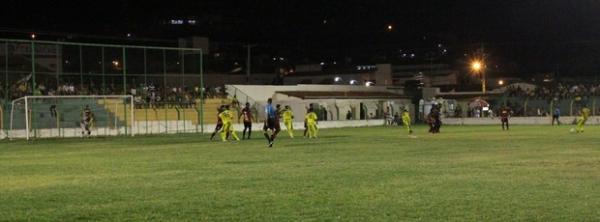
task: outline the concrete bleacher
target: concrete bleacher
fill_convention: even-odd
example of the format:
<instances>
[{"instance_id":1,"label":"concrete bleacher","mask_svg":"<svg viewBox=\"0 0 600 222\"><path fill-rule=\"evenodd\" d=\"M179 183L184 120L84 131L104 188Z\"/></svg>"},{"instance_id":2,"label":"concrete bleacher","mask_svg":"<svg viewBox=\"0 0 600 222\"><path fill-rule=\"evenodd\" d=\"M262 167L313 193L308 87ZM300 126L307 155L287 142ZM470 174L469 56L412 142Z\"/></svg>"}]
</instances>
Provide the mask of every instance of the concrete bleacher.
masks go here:
<instances>
[{"instance_id":1,"label":"concrete bleacher","mask_svg":"<svg viewBox=\"0 0 600 222\"><path fill-rule=\"evenodd\" d=\"M135 122L178 121L191 121L192 124L196 125L200 123L199 118L202 115L204 124L212 124L216 123L218 113L217 109L222 105L227 104L231 104L231 100L223 99L206 99L204 102L203 112L200 111L198 106L191 108L183 108L174 106L172 107L142 108L134 108L134 116ZM127 121L126 125L131 126L129 104L119 104L115 102L108 102L103 106L111 113L117 116L118 120L125 122L126 119ZM238 109L231 109L236 117L238 113Z\"/></svg>"},{"instance_id":2,"label":"concrete bleacher","mask_svg":"<svg viewBox=\"0 0 600 222\"><path fill-rule=\"evenodd\" d=\"M58 100L44 101L39 101L33 100L30 104L31 109L30 118L30 127L37 129L64 128L79 127L82 112L85 106L88 105L95 115L95 123L105 126L120 124L119 122L115 123L110 117L110 113L106 110L104 106L95 102L83 99L74 99L64 100L56 99ZM12 125L13 129L25 129L25 113L23 105L18 105L15 109L12 118L13 118ZM56 112L58 116L56 117L52 115L50 109L51 105L56 105ZM10 124L10 119L8 119L7 124ZM10 113L5 113L6 115L10 115Z\"/></svg>"}]
</instances>

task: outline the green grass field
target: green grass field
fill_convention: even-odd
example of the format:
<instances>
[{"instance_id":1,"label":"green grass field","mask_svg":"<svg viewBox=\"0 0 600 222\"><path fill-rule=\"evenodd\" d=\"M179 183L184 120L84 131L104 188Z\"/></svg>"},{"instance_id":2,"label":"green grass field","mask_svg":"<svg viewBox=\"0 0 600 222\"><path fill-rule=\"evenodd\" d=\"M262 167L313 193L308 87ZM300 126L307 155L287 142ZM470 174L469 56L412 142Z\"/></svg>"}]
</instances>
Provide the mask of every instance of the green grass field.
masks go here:
<instances>
[{"instance_id":1,"label":"green grass field","mask_svg":"<svg viewBox=\"0 0 600 222\"><path fill-rule=\"evenodd\" d=\"M191 135L121 138L72 139L0 142L0 221L140 221L436 221L600 221L600 127L588 126L584 134L569 134L570 126L514 126L511 132L502 132L498 126L449 126L442 128L442 135L428 135L423 125L415 129L418 138L409 138L402 128L364 128L323 130L319 140L288 139L284 132L274 149L267 149L265 141L259 133L254 134L255 139L236 143L209 142L205 136Z\"/></svg>"}]
</instances>

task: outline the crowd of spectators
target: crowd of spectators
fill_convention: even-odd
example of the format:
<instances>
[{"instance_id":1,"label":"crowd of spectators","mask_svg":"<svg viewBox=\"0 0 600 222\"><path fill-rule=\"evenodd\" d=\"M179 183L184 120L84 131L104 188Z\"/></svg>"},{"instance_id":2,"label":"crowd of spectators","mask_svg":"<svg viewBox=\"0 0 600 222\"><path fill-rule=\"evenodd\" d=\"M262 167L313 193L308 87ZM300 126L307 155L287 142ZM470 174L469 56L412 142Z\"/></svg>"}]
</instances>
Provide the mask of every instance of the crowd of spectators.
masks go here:
<instances>
[{"instance_id":1,"label":"crowd of spectators","mask_svg":"<svg viewBox=\"0 0 600 222\"><path fill-rule=\"evenodd\" d=\"M203 92L204 98L226 98L227 96L224 86L208 86L205 88L198 86L159 86L152 83L146 84L137 84L128 88L127 94L133 96L135 104L140 107L163 106L167 106L171 107L175 106L188 107L193 106L200 98L201 92ZM8 92L7 93L3 84L0 88L0 99L8 98L10 100L30 95L46 95L50 96L61 95L123 95L123 87L113 84L108 84L104 87L93 83L87 84L77 84L70 82L58 85L48 85L39 81L33 91L29 80L8 86Z\"/></svg>"},{"instance_id":2,"label":"crowd of spectators","mask_svg":"<svg viewBox=\"0 0 600 222\"><path fill-rule=\"evenodd\" d=\"M600 96L600 84L586 83L566 84L568 83L559 83L552 85L538 85L532 90L531 87L525 87L521 88L519 85L508 86L505 92L509 97L527 97L531 98L549 100L553 99L557 100L564 99L572 99L580 97Z\"/></svg>"}]
</instances>

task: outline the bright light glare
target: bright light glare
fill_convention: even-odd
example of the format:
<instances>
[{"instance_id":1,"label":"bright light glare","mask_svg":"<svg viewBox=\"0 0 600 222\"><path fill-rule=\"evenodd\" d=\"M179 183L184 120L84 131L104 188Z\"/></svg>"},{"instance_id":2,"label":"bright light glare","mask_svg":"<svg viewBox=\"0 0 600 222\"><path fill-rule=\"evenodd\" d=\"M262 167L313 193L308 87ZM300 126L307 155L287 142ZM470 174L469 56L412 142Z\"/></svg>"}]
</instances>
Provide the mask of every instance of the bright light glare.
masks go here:
<instances>
[{"instance_id":1,"label":"bright light glare","mask_svg":"<svg viewBox=\"0 0 600 222\"><path fill-rule=\"evenodd\" d=\"M480 71L482 68L482 63L479 61L474 61L471 66L471 68L475 71Z\"/></svg>"}]
</instances>

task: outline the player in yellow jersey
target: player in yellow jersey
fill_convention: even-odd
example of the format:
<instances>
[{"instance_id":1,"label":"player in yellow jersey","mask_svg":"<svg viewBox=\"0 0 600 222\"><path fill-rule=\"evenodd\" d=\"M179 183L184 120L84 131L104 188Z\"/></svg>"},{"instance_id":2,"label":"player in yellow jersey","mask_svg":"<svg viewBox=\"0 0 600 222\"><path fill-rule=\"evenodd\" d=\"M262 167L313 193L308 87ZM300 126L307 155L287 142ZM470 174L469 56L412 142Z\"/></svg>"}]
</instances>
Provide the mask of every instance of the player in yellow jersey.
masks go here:
<instances>
[{"instance_id":1,"label":"player in yellow jersey","mask_svg":"<svg viewBox=\"0 0 600 222\"><path fill-rule=\"evenodd\" d=\"M283 120L289 136L291 137L289 138L294 138L293 125L293 118L294 120L293 112L291 108L291 107L286 105L285 108L282 113Z\"/></svg>"},{"instance_id":2,"label":"player in yellow jersey","mask_svg":"<svg viewBox=\"0 0 600 222\"><path fill-rule=\"evenodd\" d=\"M223 142L227 141L228 134L232 136L236 141L240 140L235 131L233 128L232 122L233 118L233 114L229 111L229 107L227 104L219 115L223 123L223 126L220 133L220 136Z\"/></svg>"},{"instance_id":3,"label":"player in yellow jersey","mask_svg":"<svg viewBox=\"0 0 600 222\"><path fill-rule=\"evenodd\" d=\"M584 105L584 106L580 111L580 116L577 121L577 126L576 131L577 133L581 133L584 132L584 126L587 121L589 118L591 110L586 106L588 105Z\"/></svg>"},{"instance_id":4,"label":"player in yellow jersey","mask_svg":"<svg viewBox=\"0 0 600 222\"><path fill-rule=\"evenodd\" d=\"M306 113L305 120L307 125L308 133L308 137L311 138L317 138L318 131L317 124L318 117L317 116L313 109L311 109L313 108L309 109L307 115Z\"/></svg>"},{"instance_id":5,"label":"player in yellow jersey","mask_svg":"<svg viewBox=\"0 0 600 222\"><path fill-rule=\"evenodd\" d=\"M404 109L402 113L402 121L404 126L407 130L409 134L412 134L413 132L411 128L411 122L410 112L409 114L408 110Z\"/></svg>"}]
</instances>

